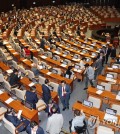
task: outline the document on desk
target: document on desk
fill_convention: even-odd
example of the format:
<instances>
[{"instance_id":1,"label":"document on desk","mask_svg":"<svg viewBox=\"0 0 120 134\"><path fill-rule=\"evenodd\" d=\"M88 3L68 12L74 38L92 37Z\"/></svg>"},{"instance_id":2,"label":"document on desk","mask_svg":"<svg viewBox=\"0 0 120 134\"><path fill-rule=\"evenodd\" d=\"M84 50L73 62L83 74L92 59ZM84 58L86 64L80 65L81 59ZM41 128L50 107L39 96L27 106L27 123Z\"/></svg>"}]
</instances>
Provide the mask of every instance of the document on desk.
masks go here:
<instances>
[{"instance_id":1,"label":"document on desk","mask_svg":"<svg viewBox=\"0 0 120 134\"><path fill-rule=\"evenodd\" d=\"M31 82L29 85L29 87L31 87L35 85L35 83Z\"/></svg>"},{"instance_id":2,"label":"document on desk","mask_svg":"<svg viewBox=\"0 0 120 134\"><path fill-rule=\"evenodd\" d=\"M10 97L10 98L5 101L5 103L10 104L13 100L14 102L14 99Z\"/></svg>"},{"instance_id":3,"label":"document on desk","mask_svg":"<svg viewBox=\"0 0 120 134\"><path fill-rule=\"evenodd\" d=\"M77 61L79 61L81 59L77 59L73 58L72 60Z\"/></svg>"},{"instance_id":4,"label":"document on desk","mask_svg":"<svg viewBox=\"0 0 120 134\"><path fill-rule=\"evenodd\" d=\"M56 54L60 54L60 52L56 51L55 52Z\"/></svg>"},{"instance_id":5,"label":"document on desk","mask_svg":"<svg viewBox=\"0 0 120 134\"><path fill-rule=\"evenodd\" d=\"M18 120L19 119L21 118L22 110L19 110L17 116Z\"/></svg>"},{"instance_id":6,"label":"document on desk","mask_svg":"<svg viewBox=\"0 0 120 134\"><path fill-rule=\"evenodd\" d=\"M23 60L24 62L28 60L26 59Z\"/></svg>"},{"instance_id":7,"label":"document on desk","mask_svg":"<svg viewBox=\"0 0 120 134\"><path fill-rule=\"evenodd\" d=\"M111 121L113 123L117 123L118 119L118 117L110 114L105 113L104 120Z\"/></svg>"},{"instance_id":8,"label":"document on desk","mask_svg":"<svg viewBox=\"0 0 120 134\"><path fill-rule=\"evenodd\" d=\"M9 74L13 72L13 71L14 70L10 69L5 71L7 71L8 74L9 72Z\"/></svg>"},{"instance_id":9,"label":"document on desk","mask_svg":"<svg viewBox=\"0 0 120 134\"><path fill-rule=\"evenodd\" d=\"M47 75L49 75L53 72L48 72Z\"/></svg>"},{"instance_id":10,"label":"document on desk","mask_svg":"<svg viewBox=\"0 0 120 134\"><path fill-rule=\"evenodd\" d=\"M112 70L114 69L109 67L106 69Z\"/></svg>"},{"instance_id":11,"label":"document on desk","mask_svg":"<svg viewBox=\"0 0 120 134\"><path fill-rule=\"evenodd\" d=\"M103 91L99 90L95 92L97 93L95 94L99 94L99 95L103 93Z\"/></svg>"},{"instance_id":12,"label":"document on desk","mask_svg":"<svg viewBox=\"0 0 120 134\"><path fill-rule=\"evenodd\" d=\"M46 59L47 57L43 55L42 54L41 58Z\"/></svg>"},{"instance_id":13,"label":"document on desk","mask_svg":"<svg viewBox=\"0 0 120 134\"><path fill-rule=\"evenodd\" d=\"M66 67L68 65L62 64L59 66Z\"/></svg>"},{"instance_id":14,"label":"document on desk","mask_svg":"<svg viewBox=\"0 0 120 134\"><path fill-rule=\"evenodd\" d=\"M66 57L65 53L64 55L63 53L63 57Z\"/></svg>"},{"instance_id":15,"label":"document on desk","mask_svg":"<svg viewBox=\"0 0 120 134\"><path fill-rule=\"evenodd\" d=\"M120 96L118 95L116 95L116 100L120 100Z\"/></svg>"},{"instance_id":16,"label":"document on desk","mask_svg":"<svg viewBox=\"0 0 120 134\"><path fill-rule=\"evenodd\" d=\"M0 90L0 94L2 94L4 92Z\"/></svg>"}]
</instances>

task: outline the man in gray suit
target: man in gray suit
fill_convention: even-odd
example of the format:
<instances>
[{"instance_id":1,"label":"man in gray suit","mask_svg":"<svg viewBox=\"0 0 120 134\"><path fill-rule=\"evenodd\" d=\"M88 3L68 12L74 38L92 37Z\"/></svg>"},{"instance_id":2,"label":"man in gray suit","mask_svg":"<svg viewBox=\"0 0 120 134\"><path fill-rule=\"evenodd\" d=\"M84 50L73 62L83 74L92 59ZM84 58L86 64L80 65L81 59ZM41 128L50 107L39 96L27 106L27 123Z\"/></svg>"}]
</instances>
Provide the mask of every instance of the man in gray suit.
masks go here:
<instances>
[{"instance_id":1,"label":"man in gray suit","mask_svg":"<svg viewBox=\"0 0 120 134\"><path fill-rule=\"evenodd\" d=\"M64 80L62 81L61 82L61 83L58 88L58 95L62 103L63 107L63 112L66 108L69 109L69 102L71 90L69 84L68 86Z\"/></svg>"}]
</instances>

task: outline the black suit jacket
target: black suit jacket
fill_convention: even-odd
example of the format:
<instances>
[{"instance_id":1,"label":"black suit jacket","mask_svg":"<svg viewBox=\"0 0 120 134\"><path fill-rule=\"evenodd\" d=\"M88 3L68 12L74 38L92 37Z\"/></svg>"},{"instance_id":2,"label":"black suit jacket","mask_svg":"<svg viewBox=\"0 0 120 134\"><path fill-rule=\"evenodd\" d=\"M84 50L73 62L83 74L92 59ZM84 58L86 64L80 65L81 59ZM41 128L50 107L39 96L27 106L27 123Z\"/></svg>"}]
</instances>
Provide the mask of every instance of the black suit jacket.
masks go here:
<instances>
[{"instance_id":1,"label":"black suit jacket","mask_svg":"<svg viewBox=\"0 0 120 134\"><path fill-rule=\"evenodd\" d=\"M46 104L48 104L50 99L51 99L51 95L49 87L44 84L42 86L43 96L43 100L44 100Z\"/></svg>"},{"instance_id":2,"label":"black suit jacket","mask_svg":"<svg viewBox=\"0 0 120 134\"><path fill-rule=\"evenodd\" d=\"M106 55L109 56L111 52L111 48L108 48L106 51Z\"/></svg>"},{"instance_id":3,"label":"black suit jacket","mask_svg":"<svg viewBox=\"0 0 120 134\"><path fill-rule=\"evenodd\" d=\"M36 134L44 134L44 133L43 129L39 126L36 132ZM28 126L26 130L27 133L30 134L33 132L30 130L32 130L30 126Z\"/></svg>"},{"instance_id":4,"label":"black suit jacket","mask_svg":"<svg viewBox=\"0 0 120 134\"><path fill-rule=\"evenodd\" d=\"M38 102L38 98L36 93L35 92L27 91L26 92L26 101L27 101L32 104L33 104L33 109L36 109L36 103Z\"/></svg>"}]
</instances>

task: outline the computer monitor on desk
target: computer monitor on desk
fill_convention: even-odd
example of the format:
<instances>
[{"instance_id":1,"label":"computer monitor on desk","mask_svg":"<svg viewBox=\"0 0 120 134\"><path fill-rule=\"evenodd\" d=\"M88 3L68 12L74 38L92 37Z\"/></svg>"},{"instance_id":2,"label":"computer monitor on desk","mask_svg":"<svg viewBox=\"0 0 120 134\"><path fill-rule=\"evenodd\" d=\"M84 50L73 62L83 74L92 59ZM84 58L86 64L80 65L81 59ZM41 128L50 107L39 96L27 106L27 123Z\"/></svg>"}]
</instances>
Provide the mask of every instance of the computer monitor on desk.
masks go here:
<instances>
[{"instance_id":1,"label":"computer monitor on desk","mask_svg":"<svg viewBox=\"0 0 120 134\"><path fill-rule=\"evenodd\" d=\"M112 115L114 115L115 116L117 112L118 111L113 109L107 108L106 109L106 113Z\"/></svg>"},{"instance_id":2,"label":"computer monitor on desk","mask_svg":"<svg viewBox=\"0 0 120 134\"><path fill-rule=\"evenodd\" d=\"M69 63L67 61L63 61L63 64L66 65Z\"/></svg>"},{"instance_id":3,"label":"computer monitor on desk","mask_svg":"<svg viewBox=\"0 0 120 134\"><path fill-rule=\"evenodd\" d=\"M31 110L33 109L33 104L26 101L21 102L23 103L23 105Z\"/></svg>"},{"instance_id":4,"label":"computer monitor on desk","mask_svg":"<svg viewBox=\"0 0 120 134\"><path fill-rule=\"evenodd\" d=\"M105 90L105 87L101 85L97 85L96 89L97 87L97 90L103 90L101 91Z\"/></svg>"},{"instance_id":5,"label":"computer monitor on desk","mask_svg":"<svg viewBox=\"0 0 120 134\"><path fill-rule=\"evenodd\" d=\"M109 78L113 79L114 77L114 75L113 74L109 74L109 73L105 76L108 78Z\"/></svg>"},{"instance_id":6,"label":"computer monitor on desk","mask_svg":"<svg viewBox=\"0 0 120 134\"><path fill-rule=\"evenodd\" d=\"M93 107L93 102L92 102L85 100L83 101L83 105L90 107Z\"/></svg>"},{"instance_id":7,"label":"computer monitor on desk","mask_svg":"<svg viewBox=\"0 0 120 134\"><path fill-rule=\"evenodd\" d=\"M75 65L75 69L80 69L80 66L76 64Z\"/></svg>"}]
</instances>

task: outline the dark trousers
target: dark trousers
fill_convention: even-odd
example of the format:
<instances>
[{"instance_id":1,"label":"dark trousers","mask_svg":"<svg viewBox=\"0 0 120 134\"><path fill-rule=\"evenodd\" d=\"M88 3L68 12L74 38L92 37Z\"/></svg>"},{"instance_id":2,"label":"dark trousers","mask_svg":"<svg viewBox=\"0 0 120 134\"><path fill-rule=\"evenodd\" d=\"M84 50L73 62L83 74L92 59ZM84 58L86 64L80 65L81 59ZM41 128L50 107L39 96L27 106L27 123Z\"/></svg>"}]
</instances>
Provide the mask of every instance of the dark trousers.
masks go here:
<instances>
[{"instance_id":1,"label":"dark trousers","mask_svg":"<svg viewBox=\"0 0 120 134\"><path fill-rule=\"evenodd\" d=\"M63 97L60 97L61 102L63 106L63 108L68 108L69 106L69 96L64 96L66 97L61 96Z\"/></svg>"}]
</instances>

